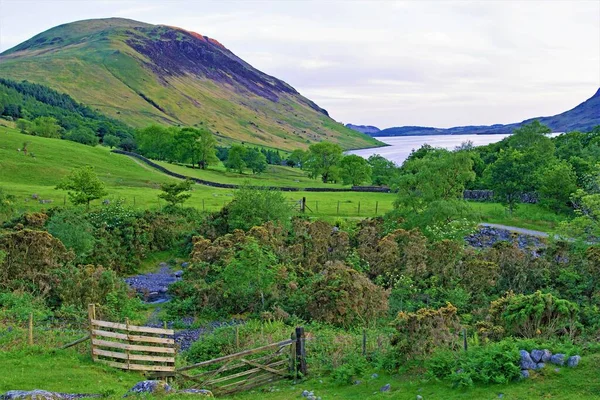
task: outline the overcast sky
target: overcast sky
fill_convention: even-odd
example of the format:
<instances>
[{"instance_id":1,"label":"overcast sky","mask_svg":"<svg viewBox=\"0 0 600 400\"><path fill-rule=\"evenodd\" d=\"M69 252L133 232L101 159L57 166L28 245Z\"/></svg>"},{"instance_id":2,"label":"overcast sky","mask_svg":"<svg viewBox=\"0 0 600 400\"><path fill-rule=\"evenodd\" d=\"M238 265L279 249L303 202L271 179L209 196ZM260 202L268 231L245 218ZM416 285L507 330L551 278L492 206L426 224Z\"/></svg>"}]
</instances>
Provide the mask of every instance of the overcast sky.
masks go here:
<instances>
[{"instance_id":1,"label":"overcast sky","mask_svg":"<svg viewBox=\"0 0 600 400\"><path fill-rule=\"evenodd\" d=\"M590 97L600 86L600 0L544 1L355 1L254 1L158 0L130 1L84 0L59 1L0 0L0 50L5 50L53 26L81 19L112 17L124 17L155 24L175 25L217 39L236 54L260 70L284 80L324 108L338 121L375 125L379 127L418 125L445 127L463 125L517 122L530 117L556 114L571 108Z\"/></svg>"}]
</instances>

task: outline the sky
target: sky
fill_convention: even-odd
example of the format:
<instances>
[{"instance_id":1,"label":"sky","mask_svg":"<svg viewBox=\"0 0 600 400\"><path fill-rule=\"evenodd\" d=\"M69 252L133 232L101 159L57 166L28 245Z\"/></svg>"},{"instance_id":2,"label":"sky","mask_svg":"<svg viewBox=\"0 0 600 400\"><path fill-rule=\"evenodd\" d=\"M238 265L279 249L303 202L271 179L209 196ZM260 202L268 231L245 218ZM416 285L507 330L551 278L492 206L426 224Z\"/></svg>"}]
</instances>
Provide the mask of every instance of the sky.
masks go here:
<instances>
[{"instance_id":1,"label":"sky","mask_svg":"<svg viewBox=\"0 0 600 400\"><path fill-rule=\"evenodd\" d=\"M290 84L301 93L329 111L332 117L341 122L385 127L411 125L446 127L465 125L517 122L531 117L553 115L574 107L593 95L600 86L600 0L456 1L345 1L323 0L318 1L150 0L139 1L83 0L0 0L0 52L54 26L81 19L123 17L150 23L178 26L216 39L253 66Z\"/></svg>"}]
</instances>

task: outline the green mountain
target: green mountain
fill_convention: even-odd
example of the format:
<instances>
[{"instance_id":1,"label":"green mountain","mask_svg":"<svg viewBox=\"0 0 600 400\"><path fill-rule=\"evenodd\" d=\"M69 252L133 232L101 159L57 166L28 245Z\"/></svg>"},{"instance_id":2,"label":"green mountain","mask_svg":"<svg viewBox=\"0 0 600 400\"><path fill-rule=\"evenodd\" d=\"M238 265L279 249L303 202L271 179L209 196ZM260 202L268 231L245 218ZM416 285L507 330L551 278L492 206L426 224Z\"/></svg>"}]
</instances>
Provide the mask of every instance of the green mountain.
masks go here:
<instances>
[{"instance_id":1,"label":"green mountain","mask_svg":"<svg viewBox=\"0 0 600 400\"><path fill-rule=\"evenodd\" d=\"M135 127L141 127L154 123L192 126L203 124L222 138L290 150L323 140L335 142L348 149L379 145L376 140L347 128L330 118L326 112L286 83L253 68L214 39L178 28L145 23L119 18L76 21L58 26L42 33L0 54L0 77L39 83L70 95L76 100L105 114Z\"/></svg>"}]
</instances>

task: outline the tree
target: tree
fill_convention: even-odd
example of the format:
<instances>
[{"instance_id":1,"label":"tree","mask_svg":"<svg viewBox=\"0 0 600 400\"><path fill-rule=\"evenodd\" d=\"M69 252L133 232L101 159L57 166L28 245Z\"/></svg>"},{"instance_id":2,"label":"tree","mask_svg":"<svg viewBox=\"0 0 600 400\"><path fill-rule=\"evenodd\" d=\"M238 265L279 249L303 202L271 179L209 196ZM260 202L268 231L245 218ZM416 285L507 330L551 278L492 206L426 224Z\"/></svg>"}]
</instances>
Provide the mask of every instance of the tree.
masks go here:
<instances>
[{"instance_id":1,"label":"tree","mask_svg":"<svg viewBox=\"0 0 600 400\"><path fill-rule=\"evenodd\" d=\"M97 136L95 135L94 131L89 128L83 127L79 127L70 131L65 135L65 139L87 145L93 146L97 145L99 140Z\"/></svg>"},{"instance_id":2,"label":"tree","mask_svg":"<svg viewBox=\"0 0 600 400\"><path fill-rule=\"evenodd\" d=\"M525 156L520 151L509 148L501 151L497 160L486 169L487 180L490 188L494 191L495 197L499 199L502 204L506 206L511 214L517 206L520 200L521 195L525 192L527 185L526 178L523 169L524 160Z\"/></svg>"},{"instance_id":3,"label":"tree","mask_svg":"<svg viewBox=\"0 0 600 400\"><path fill-rule=\"evenodd\" d=\"M106 146L110 147L111 149L118 146L121 143L120 138L114 135L105 135L103 138L103 144Z\"/></svg>"},{"instance_id":4,"label":"tree","mask_svg":"<svg viewBox=\"0 0 600 400\"><path fill-rule=\"evenodd\" d=\"M337 178L338 169L338 165L342 157L342 148L336 144L328 142L321 142L310 146L306 161L305 163L311 177L315 179L320 176L323 182L327 183Z\"/></svg>"},{"instance_id":5,"label":"tree","mask_svg":"<svg viewBox=\"0 0 600 400\"><path fill-rule=\"evenodd\" d=\"M60 134L61 128L56 118L51 117L38 117L32 121L29 127L29 131L32 135L50 138L60 138Z\"/></svg>"},{"instance_id":6,"label":"tree","mask_svg":"<svg viewBox=\"0 0 600 400\"><path fill-rule=\"evenodd\" d=\"M277 221L283 224L288 224L293 214L293 210L288 203L284 195L279 190L266 190L243 186L235 192L232 202L227 207L228 223L230 230L237 229L241 229L248 230L254 226L258 226L269 221Z\"/></svg>"},{"instance_id":7,"label":"tree","mask_svg":"<svg viewBox=\"0 0 600 400\"><path fill-rule=\"evenodd\" d=\"M16 121L16 126L20 131L22 133L27 133L30 131L31 123L30 121L21 118Z\"/></svg>"},{"instance_id":8,"label":"tree","mask_svg":"<svg viewBox=\"0 0 600 400\"><path fill-rule=\"evenodd\" d=\"M66 190L70 200L73 204L85 204L89 210L90 201L98 199L107 194L104 183L98 178L91 166L85 166L72 170L56 187L56 189Z\"/></svg>"},{"instance_id":9,"label":"tree","mask_svg":"<svg viewBox=\"0 0 600 400\"><path fill-rule=\"evenodd\" d=\"M171 156L172 158L175 132L176 128L168 128L156 125L152 125L139 131L136 134L136 141L139 152L149 158L153 158L159 160L165 160Z\"/></svg>"},{"instance_id":10,"label":"tree","mask_svg":"<svg viewBox=\"0 0 600 400\"><path fill-rule=\"evenodd\" d=\"M259 173L266 171L267 167L267 161L265 155L256 148L250 148L246 150L244 157L244 161L247 167L251 169L254 174Z\"/></svg>"},{"instance_id":11,"label":"tree","mask_svg":"<svg viewBox=\"0 0 600 400\"><path fill-rule=\"evenodd\" d=\"M227 159L224 164L227 169L231 171L231 170L236 171L242 175L244 168L246 168L246 164L244 160L246 151L245 146L235 144L230 147L228 152Z\"/></svg>"},{"instance_id":12,"label":"tree","mask_svg":"<svg viewBox=\"0 0 600 400\"><path fill-rule=\"evenodd\" d=\"M198 164L202 169L206 169L210 165L218 162L219 160L216 154L216 140L211 132L205 129L200 129L200 135L198 141L199 151Z\"/></svg>"},{"instance_id":13,"label":"tree","mask_svg":"<svg viewBox=\"0 0 600 400\"><path fill-rule=\"evenodd\" d=\"M181 162L189 162L193 165L197 164L199 168L206 169L209 165L218 161L215 148L216 142L211 132L204 129L184 128L175 135L175 148L176 158Z\"/></svg>"},{"instance_id":14,"label":"tree","mask_svg":"<svg viewBox=\"0 0 600 400\"><path fill-rule=\"evenodd\" d=\"M307 157L307 152L304 151L300 149L296 149L291 153L286 162L288 166L295 167L300 167L302 170L304 166L304 162Z\"/></svg>"},{"instance_id":15,"label":"tree","mask_svg":"<svg viewBox=\"0 0 600 400\"><path fill-rule=\"evenodd\" d=\"M177 183L166 183L161 185L161 189L163 193L159 193L158 197L163 199L168 202L170 207L175 207L179 204L183 204L187 199L191 197L191 193L190 192L194 181L189 180L185 180Z\"/></svg>"},{"instance_id":16,"label":"tree","mask_svg":"<svg viewBox=\"0 0 600 400\"><path fill-rule=\"evenodd\" d=\"M549 166L542 171L538 177L539 185L538 192L540 196L540 200L541 204L557 212L568 210L567 204L570 200L570 196L577 190L577 177L571 165L563 160Z\"/></svg>"},{"instance_id":17,"label":"tree","mask_svg":"<svg viewBox=\"0 0 600 400\"><path fill-rule=\"evenodd\" d=\"M368 162L371 167L371 180L372 184L380 186L388 186L392 184L392 182L397 176L399 172L399 168L395 164L395 163L386 159L380 155L376 154L369 157Z\"/></svg>"},{"instance_id":18,"label":"tree","mask_svg":"<svg viewBox=\"0 0 600 400\"><path fill-rule=\"evenodd\" d=\"M371 177L371 167L365 159L357 155L347 155L349 156L344 156L340 162L340 174L344 184L350 184L354 186L357 186L364 182L369 182Z\"/></svg>"}]
</instances>

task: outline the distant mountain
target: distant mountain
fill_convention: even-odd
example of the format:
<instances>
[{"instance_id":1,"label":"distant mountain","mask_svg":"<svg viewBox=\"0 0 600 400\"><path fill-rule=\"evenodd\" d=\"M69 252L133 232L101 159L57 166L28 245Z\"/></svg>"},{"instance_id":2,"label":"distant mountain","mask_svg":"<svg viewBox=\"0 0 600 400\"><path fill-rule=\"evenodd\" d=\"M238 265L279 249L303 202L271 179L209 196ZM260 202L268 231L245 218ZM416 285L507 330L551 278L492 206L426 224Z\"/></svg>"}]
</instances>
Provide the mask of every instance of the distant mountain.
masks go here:
<instances>
[{"instance_id":1,"label":"distant mountain","mask_svg":"<svg viewBox=\"0 0 600 400\"><path fill-rule=\"evenodd\" d=\"M380 129L374 126L364 125L345 124L347 125L344 125L348 128L361 133L374 135L381 131L380 130Z\"/></svg>"},{"instance_id":2,"label":"distant mountain","mask_svg":"<svg viewBox=\"0 0 600 400\"><path fill-rule=\"evenodd\" d=\"M306 147L311 143L327 140L337 143L346 149L370 147L380 144L375 139L347 128L330 118L325 110L300 94L290 85L258 70L238 57L215 39L174 27L155 25L119 18L109 18L74 22L58 26L42 33L0 54L0 77L43 84L111 117L118 119L134 127L143 127L155 123L187 126L204 125L216 133L220 141L229 142L233 140L289 150Z\"/></svg>"},{"instance_id":3,"label":"distant mountain","mask_svg":"<svg viewBox=\"0 0 600 400\"><path fill-rule=\"evenodd\" d=\"M533 118L517 123L509 124L505 125L499 124L488 126L465 126L449 128L441 128L410 126L396 127L384 129L376 133L374 136L394 136L429 135L475 134L504 134L511 133L516 128L533 120L537 120L546 125L554 132L583 131L588 131L600 124L600 88L590 99L589 99L570 110L554 116Z\"/></svg>"}]
</instances>

